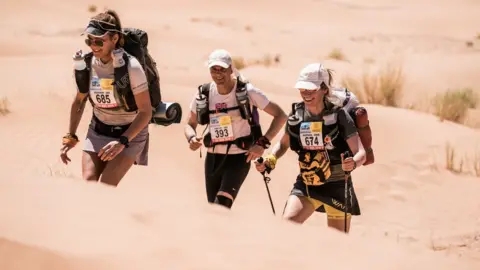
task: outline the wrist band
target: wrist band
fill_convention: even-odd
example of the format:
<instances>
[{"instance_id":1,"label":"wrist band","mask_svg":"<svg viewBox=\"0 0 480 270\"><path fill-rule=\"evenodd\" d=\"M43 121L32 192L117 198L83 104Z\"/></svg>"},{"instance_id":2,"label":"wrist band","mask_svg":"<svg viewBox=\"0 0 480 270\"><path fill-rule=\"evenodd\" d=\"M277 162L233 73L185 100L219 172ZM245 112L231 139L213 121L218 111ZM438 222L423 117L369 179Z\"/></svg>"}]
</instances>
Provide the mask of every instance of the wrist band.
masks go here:
<instances>
[{"instance_id":1,"label":"wrist band","mask_svg":"<svg viewBox=\"0 0 480 270\"><path fill-rule=\"evenodd\" d=\"M62 143L65 145L70 145L75 146L79 141L78 137L74 134L68 133L62 138Z\"/></svg>"},{"instance_id":2,"label":"wrist band","mask_svg":"<svg viewBox=\"0 0 480 270\"><path fill-rule=\"evenodd\" d=\"M268 149L270 146L270 141L265 136L261 136L256 142L255 144L260 146L264 148L264 149Z\"/></svg>"}]
</instances>

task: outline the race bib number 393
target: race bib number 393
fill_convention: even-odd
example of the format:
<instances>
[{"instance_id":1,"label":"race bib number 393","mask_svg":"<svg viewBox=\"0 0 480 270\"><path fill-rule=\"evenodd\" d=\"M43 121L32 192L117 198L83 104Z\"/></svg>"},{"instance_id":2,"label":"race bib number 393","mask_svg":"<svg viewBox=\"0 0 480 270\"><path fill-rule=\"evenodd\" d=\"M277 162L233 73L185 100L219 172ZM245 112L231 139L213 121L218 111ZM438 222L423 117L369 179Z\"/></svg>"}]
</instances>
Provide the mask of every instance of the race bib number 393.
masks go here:
<instances>
[{"instance_id":1,"label":"race bib number 393","mask_svg":"<svg viewBox=\"0 0 480 270\"><path fill-rule=\"evenodd\" d=\"M307 150L324 150L323 138L322 131L322 122L305 122L301 124L300 129L300 137L302 145L303 148Z\"/></svg>"},{"instance_id":2,"label":"race bib number 393","mask_svg":"<svg viewBox=\"0 0 480 270\"><path fill-rule=\"evenodd\" d=\"M212 117L210 120L210 130L212 142L218 142L233 141L234 137L231 117L228 115L219 115L221 116Z\"/></svg>"},{"instance_id":3,"label":"race bib number 393","mask_svg":"<svg viewBox=\"0 0 480 270\"><path fill-rule=\"evenodd\" d=\"M90 95L92 99L97 107L106 108L112 108L119 107L115 99L114 95L113 79L98 79L98 77L93 77L92 80L90 90Z\"/></svg>"}]
</instances>

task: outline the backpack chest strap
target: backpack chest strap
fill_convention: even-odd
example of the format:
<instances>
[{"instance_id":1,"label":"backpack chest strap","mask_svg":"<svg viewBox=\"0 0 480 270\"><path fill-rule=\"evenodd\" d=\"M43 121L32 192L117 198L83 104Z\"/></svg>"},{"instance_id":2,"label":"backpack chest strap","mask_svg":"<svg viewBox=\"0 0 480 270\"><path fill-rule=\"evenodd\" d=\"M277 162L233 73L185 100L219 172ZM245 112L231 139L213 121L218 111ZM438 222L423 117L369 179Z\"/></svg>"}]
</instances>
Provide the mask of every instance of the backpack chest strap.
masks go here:
<instances>
[{"instance_id":1,"label":"backpack chest strap","mask_svg":"<svg viewBox=\"0 0 480 270\"><path fill-rule=\"evenodd\" d=\"M237 106L233 106L235 107L226 108L211 110L209 110L210 115L211 114L222 113L226 113L226 112L238 109L240 108Z\"/></svg>"}]
</instances>

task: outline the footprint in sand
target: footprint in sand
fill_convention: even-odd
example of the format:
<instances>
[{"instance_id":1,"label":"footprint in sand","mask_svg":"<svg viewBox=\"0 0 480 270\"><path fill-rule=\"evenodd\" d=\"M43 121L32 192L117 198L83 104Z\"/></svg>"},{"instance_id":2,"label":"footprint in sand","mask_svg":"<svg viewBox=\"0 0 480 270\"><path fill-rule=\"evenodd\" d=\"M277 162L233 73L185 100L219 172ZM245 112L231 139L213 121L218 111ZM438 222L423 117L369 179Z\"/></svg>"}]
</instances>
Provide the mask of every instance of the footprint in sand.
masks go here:
<instances>
[{"instance_id":1,"label":"footprint in sand","mask_svg":"<svg viewBox=\"0 0 480 270\"><path fill-rule=\"evenodd\" d=\"M373 203L378 203L380 201L378 197L379 196L377 196L366 195L362 197L362 201L364 202Z\"/></svg>"},{"instance_id":2,"label":"footprint in sand","mask_svg":"<svg viewBox=\"0 0 480 270\"><path fill-rule=\"evenodd\" d=\"M389 191L388 195L394 199L398 201L400 201L405 202L406 200L404 192L403 192L399 190L393 189Z\"/></svg>"},{"instance_id":3,"label":"footprint in sand","mask_svg":"<svg viewBox=\"0 0 480 270\"><path fill-rule=\"evenodd\" d=\"M391 178L393 185L400 188L404 188L409 190L413 190L418 188L416 182L414 181L410 181L413 179L404 178L406 177L396 176L392 176Z\"/></svg>"}]
</instances>

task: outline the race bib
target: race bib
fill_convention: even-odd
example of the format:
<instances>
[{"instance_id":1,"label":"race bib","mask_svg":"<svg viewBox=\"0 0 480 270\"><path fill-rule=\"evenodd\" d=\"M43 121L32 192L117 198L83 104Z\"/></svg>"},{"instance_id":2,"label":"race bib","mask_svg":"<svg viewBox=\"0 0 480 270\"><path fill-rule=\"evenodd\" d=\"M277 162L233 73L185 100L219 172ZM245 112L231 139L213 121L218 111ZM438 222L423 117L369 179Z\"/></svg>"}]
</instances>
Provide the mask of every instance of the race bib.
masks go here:
<instances>
[{"instance_id":1,"label":"race bib","mask_svg":"<svg viewBox=\"0 0 480 270\"><path fill-rule=\"evenodd\" d=\"M303 122L300 127L300 136L302 147L306 150L324 150L323 138L322 131L322 122Z\"/></svg>"},{"instance_id":2,"label":"race bib","mask_svg":"<svg viewBox=\"0 0 480 270\"><path fill-rule=\"evenodd\" d=\"M235 139L234 137L231 117L228 115L219 115L221 116L212 117L210 120L210 127L211 139L213 143L221 142L232 141Z\"/></svg>"},{"instance_id":3,"label":"race bib","mask_svg":"<svg viewBox=\"0 0 480 270\"><path fill-rule=\"evenodd\" d=\"M114 79L100 79L97 77L92 77L90 91L90 96L97 107L104 108L112 108L119 107L114 96L114 88L112 84Z\"/></svg>"}]
</instances>

